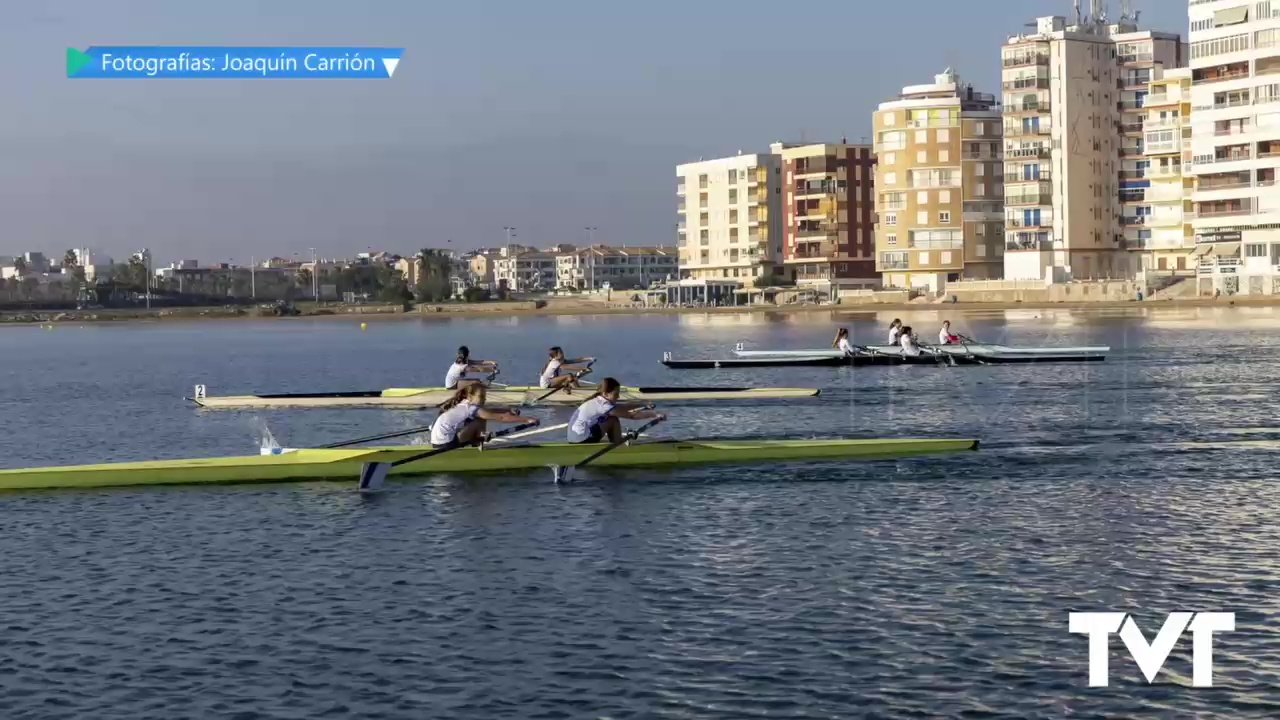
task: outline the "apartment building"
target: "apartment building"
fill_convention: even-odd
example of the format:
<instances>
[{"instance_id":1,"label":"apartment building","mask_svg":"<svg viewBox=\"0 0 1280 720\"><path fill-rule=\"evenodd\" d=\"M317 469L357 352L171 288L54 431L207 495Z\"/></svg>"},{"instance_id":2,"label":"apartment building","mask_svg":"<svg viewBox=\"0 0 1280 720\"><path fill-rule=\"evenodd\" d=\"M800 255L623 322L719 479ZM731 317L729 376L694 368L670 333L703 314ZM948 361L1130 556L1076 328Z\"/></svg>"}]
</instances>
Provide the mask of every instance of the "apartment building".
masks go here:
<instances>
[{"instance_id":1,"label":"apartment building","mask_svg":"<svg viewBox=\"0 0 1280 720\"><path fill-rule=\"evenodd\" d=\"M791 145L773 142L770 150L781 158L783 180L782 187L783 222L782 258L786 280L830 292L840 287L878 287L880 283L874 256L875 200L875 156L872 145L842 143Z\"/></svg>"},{"instance_id":2,"label":"apartment building","mask_svg":"<svg viewBox=\"0 0 1280 720\"><path fill-rule=\"evenodd\" d=\"M898 99L881 103L873 116L877 160L874 183L879 224L875 230L876 266L885 287L943 290L949 281L1003 278L1004 216L1002 117L995 95L976 92L948 68L929 84L904 87Z\"/></svg>"},{"instance_id":3,"label":"apartment building","mask_svg":"<svg viewBox=\"0 0 1280 720\"><path fill-rule=\"evenodd\" d=\"M495 287L515 292L549 291L555 288L557 283L557 254L538 250L519 249L511 250L504 248L501 255L492 259Z\"/></svg>"},{"instance_id":4,"label":"apartment building","mask_svg":"<svg viewBox=\"0 0 1280 720\"><path fill-rule=\"evenodd\" d=\"M1280 54L1280 2L1250 2L1243 0L1194 0L1189 4L1192 117L1192 173L1195 177L1193 224L1200 293L1280 294L1280 192L1276 185L1276 170L1280 165Z\"/></svg>"},{"instance_id":5,"label":"apartment building","mask_svg":"<svg viewBox=\"0 0 1280 720\"><path fill-rule=\"evenodd\" d=\"M1037 18L1034 32L1010 37L1002 49L1002 81L1004 114L1006 231L1005 278L1053 281L1129 277L1139 268L1130 252L1125 227L1134 226L1133 242L1143 237L1137 218L1151 213L1145 202L1147 161L1142 148L1147 88L1154 66L1178 67L1183 50L1178 34L1141 31L1125 13L1119 23L1107 24L1098 0L1094 0L1094 17L1077 17L1073 25L1060 15Z\"/></svg>"},{"instance_id":6,"label":"apartment building","mask_svg":"<svg viewBox=\"0 0 1280 720\"><path fill-rule=\"evenodd\" d=\"M557 287L568 287L580 290L598 290L606 286L612 289L647 288L651 283L675 279L679 276L678 253L675 248L659 246L655 247L613 247L596 245L591 247L559 255L557 259Z\"/></svg>"},{"instance_id":7,"label":"apartment building","mask_svg":"<svg viewBox=\"0 0 1280 720\"><path fill-rule=\"evenodd\" d=\"M1195 180L1183 170L1191 164L1191 69L1187 68L1168 70L1156 67L1150 81L1148 94L1145 99L1144 156L1148 163L1144 174L1150 185L1145 189L1145 200L1151 209L1139 227L1147 232L1139 241L1143 269L1161 272L1194 272L1194 237L1191 224L1191 200Z\"/></svg>"},{"instance_id":8,"label":"apartment building","mask_svg":"<svg viewBox=\"0 0 1280 720\"><path fill-rule=\"evenodd\" d=\"M676 169L677 197L677 242L679 253L679 273L682 278L739 278L744 285L767 285L776 281L782 254L781 236L782 208L780 159L777 155L760 153L734 156L679 165Z\"/></svg>"}]
</instances>

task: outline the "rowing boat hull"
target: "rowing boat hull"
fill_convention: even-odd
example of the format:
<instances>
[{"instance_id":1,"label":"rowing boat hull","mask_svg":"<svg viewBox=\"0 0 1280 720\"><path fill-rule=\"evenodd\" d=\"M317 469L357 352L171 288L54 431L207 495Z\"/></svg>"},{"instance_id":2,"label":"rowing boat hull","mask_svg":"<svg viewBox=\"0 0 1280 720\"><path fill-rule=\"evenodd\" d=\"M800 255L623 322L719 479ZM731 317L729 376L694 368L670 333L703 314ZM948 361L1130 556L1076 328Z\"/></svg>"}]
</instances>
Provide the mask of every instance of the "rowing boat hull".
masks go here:
<instances>
[{"instance_id":1,"label":"rowing boat hull","mask_svg":"<svg viewBox=\"0 0 1280 720\"><path fill-rule=\"evenodd\" d=\"M303 449L282 454L6 470L0 470L0 490L117 487L155 485L188 485L335 480L355 482L365 462L393 462L427 450L413 445L375 448L337 449ZM620 447L596 460L592 467L638 467L852 459L878 459L978 449L977 439L934 439L739 440L651 441ZM569 465L580 461L603 446L550 443L516 447L463 448L393 468L390 474L400 476L440 473L494 472L537 469L550 465Z\"/></svg>"},{"instance_id":2,"label":"rowing boat hull","mask_svg":"<svg viewBox=\"0 0 1280 720\"><path fill-rule=\"evenodd\" d=\"M204 408L302 408L355 407L428 408L444 402L453 396L454 391L434 388L394 388L380 391L301 394L273 394L213 397L196 395L189 400ZM808 397L817 396L821 391L815 388L629 387L625 387L621 396L622 401L639 402L746 401ZM556 393L535 403L548 390L544 388L509 386L504 388L491 388L487 393L487 402L493 405L543 404L560 405L575 405L584 401L593 391L584 387L571 393Z\"/></svg>"},{"instance_id":3,"label":"rowing boat hull","mask_svg":"<svg viewBox=\"0 0 1280 720\"><path fill-rule=\"evenodd\" d=\"M1110 350L1110 346L1092 346L1053 348L1035 347L1022 348L998 345L969 343L949 345L930 345L930 349L939 351L952 355L976 355L985 358L992 356L1010 355L1014 356L1041 355L1059 357L1080 355L1089 356L1105 356ZM843 351L825 348L806 350L735 350L734 355L745 358L805 357L840 357ZM903 352L900 346L873 346L867 348L875 353L885 355L899 355Z\"/></svg>"},{"instance_id":4,"label":"rowing boat hull","mask_svg":"<svg viewBox=\"0 0 1280 720\"><path fill-rule=\"evenodd\" d=\"M775 367L808 367L926 365L964 365L1082 362L1104 361L1105 356L1097 355L1004 353L996 355L987 355L948 353L940 356L925 351L916 357L897 353L860 354L852 357L835 356L797 356L747 357L712 360L679 360L664 357L663 364L672 369L721 369Z\"/></svg>"}]
</instances>

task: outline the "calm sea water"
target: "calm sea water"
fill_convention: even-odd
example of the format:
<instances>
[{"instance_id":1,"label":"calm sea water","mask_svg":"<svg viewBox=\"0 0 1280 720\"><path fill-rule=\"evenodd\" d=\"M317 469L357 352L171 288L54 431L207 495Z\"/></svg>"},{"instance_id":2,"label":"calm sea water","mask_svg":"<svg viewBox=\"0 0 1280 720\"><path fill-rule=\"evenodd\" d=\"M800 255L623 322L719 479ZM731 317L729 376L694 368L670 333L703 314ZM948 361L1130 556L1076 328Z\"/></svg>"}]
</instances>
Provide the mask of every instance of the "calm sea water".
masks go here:
<instances>
[{"instance_id":1,"label":"calm sea water","mask_svg":"<svg viewBox=\"0 0 1280 720\"><path fill-rule=\"evenodd\" d=\"M813 401L673 406L665 434L746 437L953 435L982 438L980 452L888 462L593 472L583 483L555 488L546 473L405 480L378 497L360 498L349 483L9 494L0 501L0 718L642 718L1065 717L1275 717L1280 715L1280 490L1280 433L1273 382L1280 368L1280 313L1267 309L1194 309L1082 315L1048 310L951 316L960 331L980 339L1026 345L1112 345L1106 363L1007 367L669 371L658 362L664 349L681 356L728 356L737 341L762 349L826 346L838 323L854 328L855 341L878 341L890 316L829 315L533 318L375 322L363 331L354 319L0 329L0 463L7 467L255 452L264 426L287 446L315 444L424 424L431 418L407 410L199 411L182 403L198 381L212 394L366 389L439 383L458 343L503 364L505 381L532 383L549 344L600 357L599 370L630 384L813 386L824 389ZM1147 685L1118 639L1111 644L1111 688L1087 688L1087 639L1066 633L1068 611L1132 611L1150 638L1172 610L1236 611L1237 630L1215 636L1215 688L1191 688L1191 639L1180 641L1154 685ZM905 318L930 337L940 316L920 312Z\"/></svg>"}]
</instances>

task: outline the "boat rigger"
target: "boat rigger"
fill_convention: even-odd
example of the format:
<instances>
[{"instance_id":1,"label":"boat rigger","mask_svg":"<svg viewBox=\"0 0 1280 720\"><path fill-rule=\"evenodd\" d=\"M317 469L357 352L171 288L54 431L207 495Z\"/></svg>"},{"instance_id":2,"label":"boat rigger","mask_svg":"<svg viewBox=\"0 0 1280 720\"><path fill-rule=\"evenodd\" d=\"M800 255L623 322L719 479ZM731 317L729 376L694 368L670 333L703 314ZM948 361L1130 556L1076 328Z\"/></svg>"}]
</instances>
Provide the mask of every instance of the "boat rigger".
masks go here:
<instances>
[{"instance_id":1,"label":"boat rigger","mask_svg":"<svg viewBox=\"0 0 1280 720\"><path fill-rule=\"evenodd\" d=\"M404 446L339 449L299 449L278 454L0 470L0 490L122 487L127 486L224 484L331 480L352 481L368 463L393 463L423 453L423 446ZM652 467L706 464L747 464L760 462L883 459L938 453L977 450L977 439L944 438L940 439L695 440L653 440L620 446L596 460L595 467ZM388 472L392 477L439 473L496 472L528 470L576 464L599 447L564 442L500 447L466 447L396 466Z\"/></svg>"},{"instance_id":2,"label":"boat rigger","mask_svg":"<svg viewBox=\"0 0 1280 720\"><path fill-rule=\"evenodd\" d=\"M1104 356L1111 351L1110 346L1088 346L1053 348L1043 347L1014 347L995 344L979 343L960 343L947 345L929 345L928 349L942 352L950 355L1009 356L1041 355L1050 356L1071 356L1075 355ZM771 357L840 357L845 354L842 350L834 348L819 348L804 350L746 350L740 342L733 351L736 356L746 358ZM865 348L873 353L891 355L902 354L901 346L872 345Z\"/></svg>"},{"instance_id":3,"label":"boat rigger","mask_svg":"<svg viewBox=\"0 0 1280 720\"><path fill-rule=\"evenodd\" d=\"M761 367L813 367L919 365L970 365L1087 362L1104 361L1106 355L1065 351L1055 352L974 352L942 350L942 346L929 346L916 355L907 354L902 347L874 346L851 355L834 352L817 351L813 354L751 355L736 358L679 360L665 352L662 363L672 369L756 368Z\"/></svg>"},{"instance_id":4,"label":"boat rigger","mask_svg":"<svg viewBox=\"0 0 1280 720\"><path fill-rule=\"evenodd\" d=\"M293 408L360 407L420 408L433 407L452 398L456 391L439 388L394 388L370 391L311 393L258 394L233 396L208 396L205 385L197 385L190 401L203 408ZM675 387L643 386L622 388L622 401L673 402L716 401L744 401L812 397L821 394L818 388ZM594 391L588 385L569 392L557 392L539 400L547 392L546 388L527 386L494 386L489 387L488 400L493 405L547 404L568 405L580 404Z\"/></svg>"}]
</instances>

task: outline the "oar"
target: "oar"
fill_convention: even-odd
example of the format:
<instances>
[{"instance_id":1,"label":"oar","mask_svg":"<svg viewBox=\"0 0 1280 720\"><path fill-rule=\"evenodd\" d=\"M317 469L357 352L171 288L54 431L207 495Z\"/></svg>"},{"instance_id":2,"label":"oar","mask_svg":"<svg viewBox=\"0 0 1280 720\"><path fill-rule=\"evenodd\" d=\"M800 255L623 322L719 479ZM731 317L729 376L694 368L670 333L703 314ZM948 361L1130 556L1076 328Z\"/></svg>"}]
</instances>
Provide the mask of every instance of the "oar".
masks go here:
<instances>
[{"instance_id":1,"label":"oar","mask_svg":"<svg viewBox=\"0 0 1280 720\"><path fill-rule=\"evenodd\" d=\"M427 425L405 430L365 437L353 440L319 446L323 449L329 449L338 448L380 440L406 436L427 432L431 430L432 425Z\"/></svg>"},{"instance_id":2,"label":"oar","mask_svg":"<svg viewBox=\"0 0 1280 720\"><path fill-rule=\"evenodd\" d=\"M658 417L633 431L626 433L620 442L607 445L575 465L564 466L552 465L553 479L556 484L571 482L576 470L586 466L600 457L617 448L628 444L642 433L664 421L666 417Z\"/></svg>"},{"instance_id":3,"label":"oar","mask_svg":"<svg viewBox=\"0 0 1280 720\"><path fill-rule=\"evenodd\" d=\"M968 357L980 365L986 365L989 364L977 356L969 345L973 340L964 335L958 335L962 343L960 343L965 350Z\"/></svg>"},{"instance_id":4,"label":"oar","mask_svg":"<svg viewBox=\"0 0 1280 720\"><path fill-rule=\"evenodd\" d=\"M503 443L553 431L566 429L569 424L567 423L548 426L499 438L494 438L492 442L497 443Z\"/></svg>"},{"instance_id":5,"label":"oar","mask_svg":"<svg viewBox=\"0 0 1280 720\"><path fill-rule=\"evenodd\" d=\"M457 444L433 449L425 452L419 453L391 462L367 462L363 464L360 475L358 488L361 492L374 491L381 488L389 471L394 467L421 460L460 448L471 446L466 444ZM535 420L528 423L517 425L495 433L490 434L483 440L482 445L495 439L537 426L541 421Z\"/></svg>"}]
</instances>

